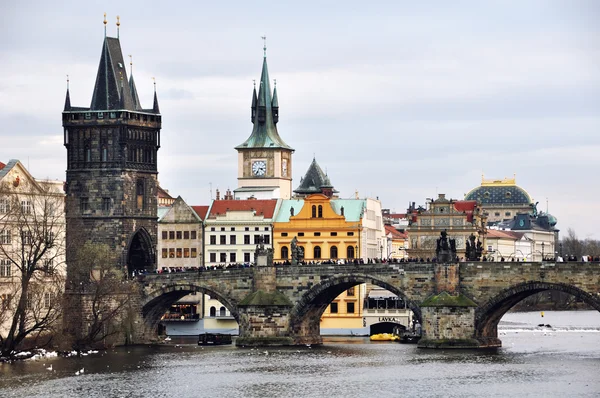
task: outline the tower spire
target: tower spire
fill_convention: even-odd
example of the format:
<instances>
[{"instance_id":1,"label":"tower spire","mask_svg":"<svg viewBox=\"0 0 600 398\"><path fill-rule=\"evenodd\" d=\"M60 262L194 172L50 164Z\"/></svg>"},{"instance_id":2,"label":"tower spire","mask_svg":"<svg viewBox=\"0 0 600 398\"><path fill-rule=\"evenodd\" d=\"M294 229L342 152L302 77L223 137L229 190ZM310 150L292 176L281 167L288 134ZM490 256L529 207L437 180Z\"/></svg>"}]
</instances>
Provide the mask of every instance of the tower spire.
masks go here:
<instances>
[{"instance_id":1,"label":"tower spire","mask_svg":"<svg viewBox=\"0 0 600 398\"><path fill-rule=\"evenodd\" d=\"M261 36L261 37L264 43L263 48L264 54L264 58L266 58L266 52L267 48L266 43L266 37L267 39L266 35L265 35Z\"/></svg>"},{"instance_id":2,"label":"tower spire","mask_svg":"<svg viewBox=\"0 0 600 398\"><path fill-rule=\"evenodd\" d=\"M158 101L157 97L156 86L156 80L153 76L154 92L154 98L153 107L153 111L155 114L159 114L160 113Z\"/></svg>"},{"instance_id":3,"label":"tower spire","mask_svg":"<svg viewBox=\"0 0 600 398\"><path fill-rule=\"evenodd\" d=\"M66 96L65 100L64 111L69 111L71 110L71 106L69 88L69 75L65 75L67 76L67 81L66 79L67 85Z\"/></svg>"}]
</instances>

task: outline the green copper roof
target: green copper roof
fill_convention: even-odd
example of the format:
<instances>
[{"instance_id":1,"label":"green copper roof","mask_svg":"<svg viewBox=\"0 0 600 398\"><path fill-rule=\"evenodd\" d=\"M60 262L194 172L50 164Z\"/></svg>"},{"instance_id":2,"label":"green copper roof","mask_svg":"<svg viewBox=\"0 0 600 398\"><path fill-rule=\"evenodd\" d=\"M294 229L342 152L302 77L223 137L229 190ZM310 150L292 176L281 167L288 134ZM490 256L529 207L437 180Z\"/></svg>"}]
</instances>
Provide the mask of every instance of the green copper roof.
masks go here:
<instances>
[{"instance_id":1,"label":"green copper roof","mask_svg":"<svg viewBox=\"0 0 600 398\"><path fill-rule=\"evenodd\" d=\"M304 205L304 199L289 199L287 200L282 200L280 206L279 210L276 215L274 222L288 222L291 215L291 209L294 208L294 215L299 214Z\"/></svg>"},{"instance_id":2,"label":"green copper roof","mask_svg":"<svg viewBox=\"0 0 600 398\"><path fill-rule=\"evenodd\" d=\"M363 199L332 199L330 202L333 209L336 214L341 215L342 213L341 208L344 207L344 215L347 222L358 222L362 219L366 205L366 201ZM279 210L275 217L274 222L289 222L292 208L294 209L294 215L298 215L305 203L304 199L291 199L287 200L282 200Z\"/></svg>"},{"instance_id":3,"label":"green copper roof","mask_svg":"<svg viewBox=\"0 0 600 398\"><path fill-rule=\"evenodd\" d=\"M253 123L254 127L250 136L245 142L234 149L265 148L281 148L290 150L294 150L283 141L279 135L276 126L273 116L272 101L266 56L263 61L262 73L261 76L259 90ZM261 120L261 114L264 115L264 120Z\"/></svg>"}]
</instances>

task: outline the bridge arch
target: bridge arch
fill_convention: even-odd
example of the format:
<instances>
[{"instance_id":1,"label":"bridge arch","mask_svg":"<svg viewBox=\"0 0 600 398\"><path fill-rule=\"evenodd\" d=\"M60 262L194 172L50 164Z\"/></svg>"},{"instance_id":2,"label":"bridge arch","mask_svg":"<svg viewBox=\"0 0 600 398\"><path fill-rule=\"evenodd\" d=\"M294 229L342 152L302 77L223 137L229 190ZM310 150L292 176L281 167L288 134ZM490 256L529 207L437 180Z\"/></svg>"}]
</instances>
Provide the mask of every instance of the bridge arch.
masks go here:
<instances>
[{"instance_id":1,"label":"bridge arch","mask_svg":"<svg viewBox=\"0 0 600 398\"><path fill-rule=\"evenodd\" d=\"M519 302L532 295L543 291L554 290L564 292L570 294L596 309L600 312L600 298L588 293L577 287L572 285L561 283L535 282L525 282L507 288L478 307L475 312L475 337L481 340L492 339L497 339L497 327L500 320L507 311Z\"/></svg>"},{"instance_id":2,"label":"bridge arch","mask_svg":"<svg viewBox=\"0 0 600 398\"><path fill-rule=\"evenodd\" d=\"M206 294L218 300L224 307L228 309L235 320L239 323L239 313L237 305L234 301L212 288L191 283L187 284L175 283L162 285L158 288L153 289L147 294L142 307L142 313L146 324L155 329L161 318L175 302L187 295L195 292L198 293Z\"/></svg>"},{"instance_id":3,"label":"bridge arch","mask_svg":"<svg viewBox=\"0 0 600 398\"><path fill-rule=\"evenodd\" d=\"M422 324L420 307L401 290L394 286L380 279L365 275L355 275L351 274L335 276L321 281L306 291L294 306L290 313L290 329L293 334L301 338L304 336L311 337L320 335L320 322L321 316L329 304L344 291L354 286L364 283L370 283L383 288L402 298L406 303L408 308L413 311L415 318Z\"/></svg>"}]
</instances>

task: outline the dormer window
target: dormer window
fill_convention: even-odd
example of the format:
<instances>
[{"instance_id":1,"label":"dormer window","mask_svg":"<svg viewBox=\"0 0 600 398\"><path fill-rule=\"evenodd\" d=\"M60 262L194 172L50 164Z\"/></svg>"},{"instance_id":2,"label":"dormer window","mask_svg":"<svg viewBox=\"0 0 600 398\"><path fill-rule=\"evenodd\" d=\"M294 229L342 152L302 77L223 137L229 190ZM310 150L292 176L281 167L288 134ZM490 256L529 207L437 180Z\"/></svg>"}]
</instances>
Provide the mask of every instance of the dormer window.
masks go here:
<instances>
[{"instance_id":1,"label":"dormer window","mask_svg":"<svg viewBox=\"0 0 600 398\"><path fill-rule=\"evenodd\" d=\"M484 198L486 199L490 198L490 194L491 196L490 192L486 191L484 194Z\"/></svg>"}]
</instances>

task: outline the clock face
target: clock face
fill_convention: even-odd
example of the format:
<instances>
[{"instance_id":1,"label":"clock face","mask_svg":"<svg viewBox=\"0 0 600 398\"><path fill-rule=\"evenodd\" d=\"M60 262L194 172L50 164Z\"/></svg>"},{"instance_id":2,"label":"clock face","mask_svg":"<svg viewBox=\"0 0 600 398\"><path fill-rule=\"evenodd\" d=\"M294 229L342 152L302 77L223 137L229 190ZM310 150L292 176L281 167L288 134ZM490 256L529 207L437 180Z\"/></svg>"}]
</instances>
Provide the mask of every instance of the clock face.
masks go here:
<instances>
[{"instance_id":1,"label":"clock face","mask_svg":"<svg viewBox=\"0 0 600 398\"><path fill-rule=\"evenodd\" d=\"M523 227L524 225L524 220L520 219L522 220L519 220L519 226Z\"/></svg>"},{"instance_id":2,"label":"clock face","mask_svg":"<svg viewBox=\"0 0 600 398\"><path fill-rule=\"evenodd\" d=\"M287 159L283 159L282 162L282 175L283 177L287 177L288 169Z\"/></svg>"},{"instance_id":3,"label":"clock face","mask_svg":"<svg viewBox=\"0 0 600 398\"><path fill-rule=\"evenodd\" d=\"M253 175L258 176L264 176L266 172L266 162L264 161L254 161L252 164L252 171Z\"/></svg>"}]
</instances>

